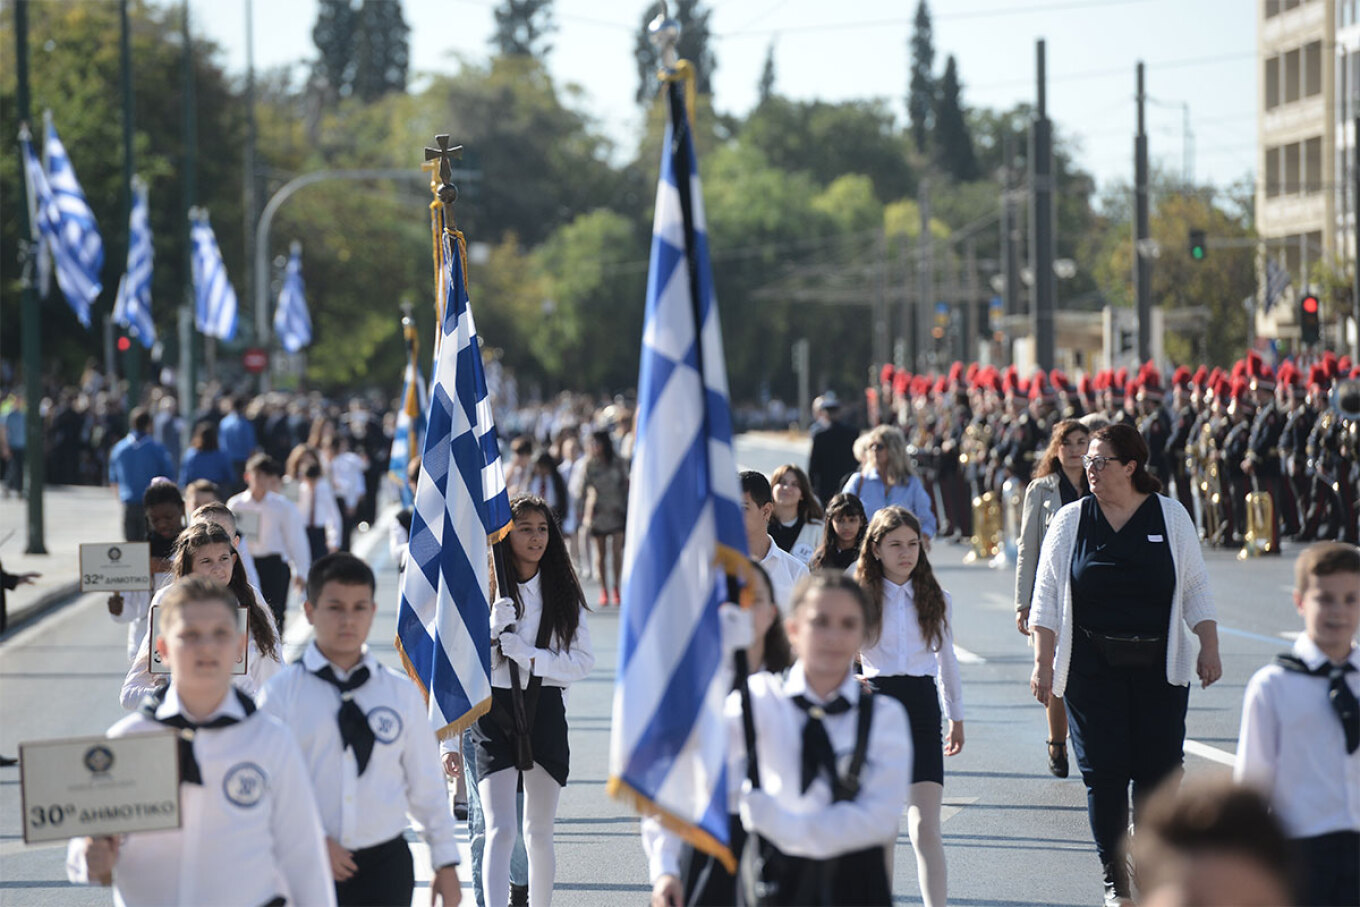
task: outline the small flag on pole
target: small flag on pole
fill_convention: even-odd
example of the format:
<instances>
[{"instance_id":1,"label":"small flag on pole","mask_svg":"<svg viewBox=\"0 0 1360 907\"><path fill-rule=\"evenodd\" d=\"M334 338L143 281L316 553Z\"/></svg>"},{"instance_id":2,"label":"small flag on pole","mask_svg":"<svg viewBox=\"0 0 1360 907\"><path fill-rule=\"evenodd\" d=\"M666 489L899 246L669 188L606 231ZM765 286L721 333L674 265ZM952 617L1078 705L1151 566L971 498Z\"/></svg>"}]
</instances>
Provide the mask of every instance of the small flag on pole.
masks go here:
<instances>
[{"instance_id":1,"label":"small flag on pole","mask_svg":"<svg viewBox=\"0 0 1360 907\"><path fill-rule=\"evenodd\" d=\"M54 193L26 129L21 129L20 140L23 151L34 241L39 245L39 249L48 248L58 273L58 282L70 306L83 326L90 327L90 304L101 290L97 271L92 275L82 266L76 251L67 244L67 234L63 229L61 212Z\"/></svg>"},{"instance_id":2,"label":"small flag on pole","mask_svg":"<svg viewBox=\"0 0 1360 907\"><path fill-rule=\"evenodd\" d=\"M149 219L149 210L146 184L139 178L133 178L133 198L129 226L129 243L126 270L119 284L113 315L114 322L124 327L148 349L152 348L157 340L151 305L151 290L153 267L153 247Z\"/></svg>"},{"instance_id":3,"label":"small flag on pole","mask_svg":"<svg viewBox=\"0 0 1360 907\"><path fill-rule=\"evenodd\" d=\"M312 342L312 325L305 299L303 278L301 271L301 243L294 242L291 247L291 253L276 309L274 328L282 346L288 353L296 353Z\"/></svg>"},{"instance_id":4,"label":"small flag on pole","mask_svg":"<svg viewBox=\"0 0 1360 907\"><path fill-rule=\"evenodd\" d=\"M190 211L193 272L196 307L196 328L206 336L228 341L235 337L237 326L237 297L229 281L221 254L205 209L195 208Z\"/></svg>"},{"instance_id":5,"label":"small flag on pole","mask_svg":"<svg viewBox=\"0 0 1360 907\"><path fill-rule=\"evenodd\" d=\"M1285 290L1291 283L1291 274L1273 258L1267 258L1266 265L1266 284L1263 308L1263 312L1268 313L1279 300Z\"/></svg>"},{"instance_id":6,"label":"small flag on pole","mask_svg":"<svg viewBox=\"0 0 1360 907\"><path fill-rule=\"evenodd\" d=\"M421 450L426 431L426 412L428 405L426 385L413 356L412 361L408 362L402 396L402 405L397 415L389 461L389 473L399 489L403 506L408 507L413 504L413 496L408 483L407 474L412 450Z\"/></svg>"},{"instance_id":7,"label":"small flag on pole","mask_svg":"<svg viewBox=\"0 0 1360 907\"><path fill-rule=\"evenodd\" d=\"M717 303L713 288L699 176L680 83L668 83L669 114L656 203L638 391L639 402L624 559L619 661L613 709L609 792L660 818L671 830L735 867L729 848L726 759L728 739L722 709L733 679L722 663L718 606L728 599L728 576L746 576L747 556Z\"/></svg>"},{"instance_id":8,"label":"small flag on pole","mask_svg":"<svg viewBox=\"0 0 1360 907\"><path fill-rule=\"evenodd\" d=\"M71 162L48 111L45 115L47 175L52 194L64 256L53 250L58 284L85 327L89 325L89 308L102 289L100 275L104 261L103 243L92 210L78 181Z\"/></svg>"},{"instance_id":9,"label":"small flag on pole","mask_svg":"<svg viewBox=\"0 0 1360 907\"><path fill-rule=\"evenodd\" d=\"M464 278L462 234L446 229L442 238L443 282L447 290L431 387L425 439L411 523L407 567L402 575L396 645L408 672L425 693L432 727L445 740L462 731L490 708L489 547L509 532L512 520L478 340Z\"/></svg>"}]
</instances>

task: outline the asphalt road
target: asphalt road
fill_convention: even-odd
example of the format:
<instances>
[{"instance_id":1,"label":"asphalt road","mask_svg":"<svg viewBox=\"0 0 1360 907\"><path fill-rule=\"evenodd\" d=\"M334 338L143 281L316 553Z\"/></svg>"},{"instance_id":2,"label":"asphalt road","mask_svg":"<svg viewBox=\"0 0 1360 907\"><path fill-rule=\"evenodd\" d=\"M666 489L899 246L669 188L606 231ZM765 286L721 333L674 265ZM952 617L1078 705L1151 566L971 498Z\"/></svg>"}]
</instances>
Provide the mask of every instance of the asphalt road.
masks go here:
<instances>
[{"instance_id":1,"label":"asphalt road","mask_svg":"<svg viewBox=\"0 0 1360 907\"><path fill-rule=\"evenodd\" d=\"M1086 905L1100 903L1100 876L1086 821L1084 788L1076 777L1059 781L1046 772L1044 711L1029 697L1030 651L1014 628L1010 572L963 564L964 546L942 543L932 552L936 571L955 601L955 637L961 650L966 719L966 749L946 763L944 839L949 866L951 903L963 905ZM556 833L558 866L555 902L565 905L638 905L649 891L636 818L605 794L611 699L617 651L617 610L603 609L589 615L598 662L594 673L572 689L569 702L573 775L562 797ZM107 619L100 596L86 596L0 643L0 752L13 755L19 741L99 733L123 714L116 697L126 667L122 627ZM1229 553L1206 554L1220 616L1225 678L1207 691L1191 691L1186 766L1189 773L1224 772L1234 750L1243 688L1252 672L1286 647L1299 625L1289 599L1290 557L1237 562ZM0 769L0 904L108 904L108 891L70 887L65 881L62 847L22 844L18 769ZM395 623L396 573L383 544L375 544L372 562L379 575L380 614L372 638L379 659L397 664L391 641ZM766 471L783 462L804 462L806 444L767 437L740 439L738 461ZM895 853L896 902L920 903L910 844L903 833ZM427 893L419 888L414 903L428 903Z\"/></svg>"}]
</instances>

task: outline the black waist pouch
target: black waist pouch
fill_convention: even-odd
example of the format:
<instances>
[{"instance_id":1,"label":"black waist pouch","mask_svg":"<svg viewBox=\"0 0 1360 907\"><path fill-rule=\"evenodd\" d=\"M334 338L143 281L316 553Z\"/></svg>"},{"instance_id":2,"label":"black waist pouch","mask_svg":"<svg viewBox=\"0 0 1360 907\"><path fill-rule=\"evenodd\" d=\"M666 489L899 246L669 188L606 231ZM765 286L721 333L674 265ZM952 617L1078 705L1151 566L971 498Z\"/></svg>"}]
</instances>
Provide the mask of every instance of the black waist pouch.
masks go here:
<instances>
[{"instance_id":1,"label":"black waist pouch","mask_svg":"<svg viewBox=\"0 0 1360 907\"><path fill-rule=\"evenodd\" d=\"M1101 633L1079 628L1096 649L1110 668L1151 668L1166 664L1166 636L1158 634L1113 634Z\"/></svg>"}]
</instances>

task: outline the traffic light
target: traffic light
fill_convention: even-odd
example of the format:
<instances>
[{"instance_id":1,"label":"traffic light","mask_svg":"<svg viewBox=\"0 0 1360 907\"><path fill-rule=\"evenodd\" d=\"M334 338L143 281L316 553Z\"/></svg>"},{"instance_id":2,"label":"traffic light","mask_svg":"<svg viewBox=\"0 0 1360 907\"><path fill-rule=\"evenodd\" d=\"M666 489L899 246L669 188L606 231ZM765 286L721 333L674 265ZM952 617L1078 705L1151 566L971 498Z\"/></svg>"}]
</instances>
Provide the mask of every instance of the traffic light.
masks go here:
<instances>
[{"instance_id":1,"label":"traffic light","mask_svg":"<svg viewBox=\"0 0 1360 907\"><path fill-rule=\"evenodd\" d=\"M1320 318L1320 309L1318 297L1312 293L1306 293L1299 302L1299 319L1301 342L1306 345L1314 345L1320 342L1321 329Z\"/></svg>"},{"instance_id":2,"label":"traffic light","mask_svg":"<svg viewBox=\"0 0 1360 907\"><path fill-rule=\"evenodd\" d=\"M1207 247L1206 232L1201 229L1189 229L1189 253L1192 260L1198 262L1203 261L1207 256Z\"/></svg>"},{"instance_id":3,"label":"traffic light","mask_svg":"<svg viewBox=\"0 0 1360 907\"><path fill-rule=\"evenodd\" d=\"M126 336L119 336L116 343L119 352L124 353L128 352L131 347L131 340Z\"/></svg>"}]
</instances>

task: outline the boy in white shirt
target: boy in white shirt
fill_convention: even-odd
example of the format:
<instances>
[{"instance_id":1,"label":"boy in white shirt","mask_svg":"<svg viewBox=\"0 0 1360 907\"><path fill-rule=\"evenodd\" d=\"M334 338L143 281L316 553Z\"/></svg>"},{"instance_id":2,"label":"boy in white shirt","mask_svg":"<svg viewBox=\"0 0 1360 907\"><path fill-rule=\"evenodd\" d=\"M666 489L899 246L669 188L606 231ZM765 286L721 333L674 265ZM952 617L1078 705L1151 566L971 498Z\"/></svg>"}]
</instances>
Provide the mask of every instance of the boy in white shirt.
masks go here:
<instances>
[{"instance_id":1,"label":"boy in white shirt","mask_svg":"<svg viewBox=\"0 0 1360 907\"><path fill-rule=\"evenodd\" d=\"M253 559L260 581L259 587L281 633L284 628L290 581L300 589L303 585L311 562L311 553L306 534L305 521L297 506L272 488L281 479L283 470L276 460L264 454L255 454L247 461L244 475L248 489L229 499L227 504L237 517L238 528L243 528L248 517L258 528L248 533L243 531L244 545Z\"/></svg>"},{"instance_id":2,"label":"boy in white shirt","mask_svg":"<svg viewBox=\"0 0 1360 907\"><path fill-rule=\"evenodd\" d=\"M1246 688L1234 778L1261 788L1302 857L1306 888L1301 902L1311 905L1360 905L1360 704L1360 654L1355 639L1360 623L1360 548L1337 542L1324 542L1307 547L1295 562L1294 604L1304 620L1305 632L1296 641L1292 651L1256 673Z\"/></svg>"},{"instance_id":3,"label":"boy in white shirt","mask_svg":"<svg viewBox=\"0 0 1360 907\"><path fill-rule=\"evenodd\" d=\"M431 903L454 907L461 899L454 826L448 808L436 740L420 692L408 677L379 663L365 644L375 614L374 575L365 562L347 553L333 553L316 560L309 573L304 611L316 634L300 660L286 667L269 682L261 698L262 708L287 724L300 742L320 810L339 905L410 904L415 885L411 851L404 837L408 814L415 819L428 844L436 872L431 884Z\"/></svg>"},{"instance_id":4,"label":"boy in white shirt","mask_svg":"<svg viewBox=\"0 0 1360 907\"><path fill-rule=\"evenodd\" d=\"M771 485L765 475L753 469L740 472L743 516L750 554L757 560L770 578L775 603L782 615L788 615L795 583L809 573L806 564L778 547L768 532L768 526L774 507Z\"/></svg>"},{"instance_id":5,"label":"boy in white shirt","mask_svg":"<svg viewBox=\"0 0 1360 907\"><path fill-rule=\"evenodd\" d=\"M116 905L210 904L249 907L265 904L334 905L334 890L326 874L324 835L303 760L291 732L273 717L257 711L249 697L231 688L232 667L245 640L237 629L236 600L228 589L204 577L187 577L174 584L163 600L157 649L172 668L173 681L142 709L113 725L109 737L180 729L181 828L111 837L72 839L67 854L68 878L79 883L113 884Z\"/></svg>"}]
</instances>

